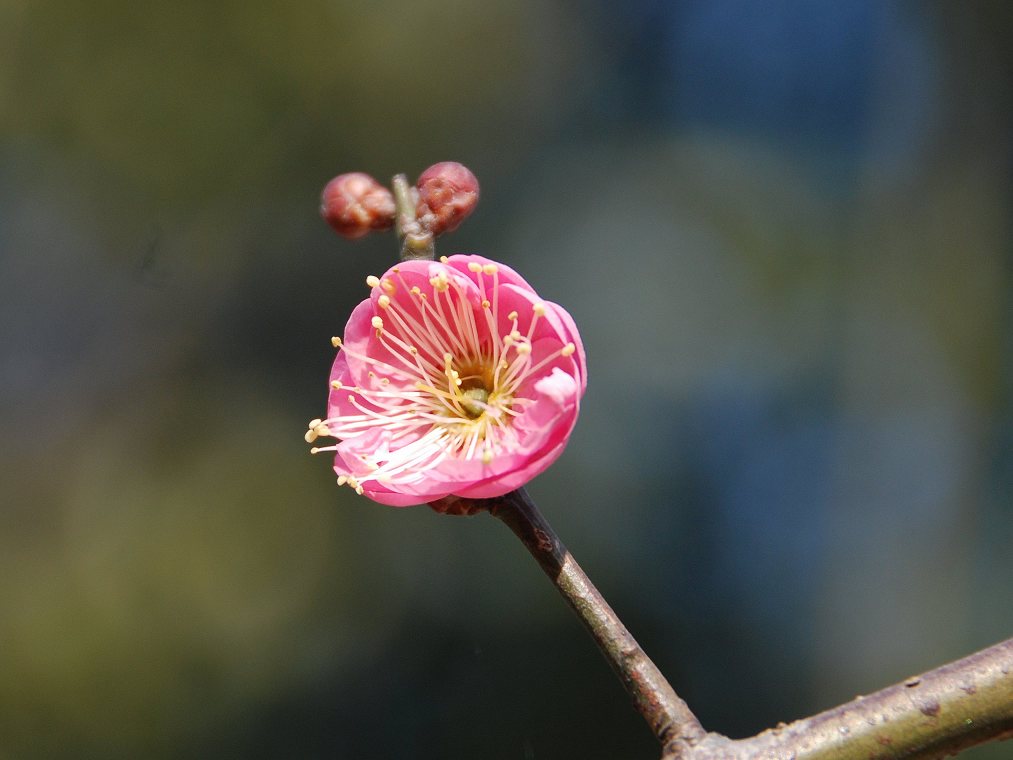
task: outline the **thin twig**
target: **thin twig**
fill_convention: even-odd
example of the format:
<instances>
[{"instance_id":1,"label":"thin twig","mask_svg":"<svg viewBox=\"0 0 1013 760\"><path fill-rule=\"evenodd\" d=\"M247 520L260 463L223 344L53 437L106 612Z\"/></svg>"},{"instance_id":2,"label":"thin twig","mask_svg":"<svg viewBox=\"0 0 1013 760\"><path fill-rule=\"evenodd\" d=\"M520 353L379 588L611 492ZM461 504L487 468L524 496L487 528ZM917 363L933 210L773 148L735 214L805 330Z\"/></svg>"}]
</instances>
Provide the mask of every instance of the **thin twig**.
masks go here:
<instances>
[{"instance_id":1,"label":"thin twig","mask_svg":"<svg viewBox=\"0 0 1013 760\"><path fill-rule=\"evenodd\" d=\"M666 752L687 749L704 737L705 732L697 719L629 632L566 548L523 488L500 497L486 500L448 499L431 506L439 511L455 514L471 514L484 508L508 526L520 539L588 630L632 698L637 709L645 719Z\"/></svg>"},{"instance_id":2,"label":"thin twig","mask_svg":"<svg viewBox=\"0 0 1013 760\"><path fill-rule=\"evenodd\" d=\"M399 242L399 258L403 261L418 259L434 259L435 253L434 235L418 221L416 213L416 191L410 187L405 174L398 174L392 178L392 190L395 201L395 229Z\"/></svg>"}]
</instances>

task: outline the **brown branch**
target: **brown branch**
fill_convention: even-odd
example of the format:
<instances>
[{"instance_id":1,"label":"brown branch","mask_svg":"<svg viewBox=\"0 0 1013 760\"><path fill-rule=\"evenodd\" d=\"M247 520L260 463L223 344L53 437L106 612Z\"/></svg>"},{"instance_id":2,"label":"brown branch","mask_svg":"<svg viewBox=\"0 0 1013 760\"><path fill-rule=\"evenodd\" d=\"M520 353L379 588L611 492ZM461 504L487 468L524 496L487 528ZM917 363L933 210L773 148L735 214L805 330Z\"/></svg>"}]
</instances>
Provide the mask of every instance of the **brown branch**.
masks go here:
<instances>
[{"instance_id":1,"label":"brown branch","mask_svg":"<svg viewBox=\"0 0 1013 760\"><path fill-rule=\"evenodd\" d=\"M460 499L451 497L430 505L439 512L464 515L486 510L507 525L520 539L588 630L632 698L635 706L645 719L666 752L684 751L702 739L706 734L697 719L618 618L523 489L519 489L501 497L485 500Z\"/></svg>"},{"instance_id":2,"label":"brown branch","mask_svg":"<svg viewBox=\"0 0 1013 760\"><path fill-rule=\"evenodd\" d=\"M843 760L871 760L901 758L940 758L988 741L1013 738L1013 638L972 655L819 714L762 733L747 739L732 741L711 735L685 756L694 760ZM671 753L668 758L684 757Z\"/></svg>"}]
</instances>

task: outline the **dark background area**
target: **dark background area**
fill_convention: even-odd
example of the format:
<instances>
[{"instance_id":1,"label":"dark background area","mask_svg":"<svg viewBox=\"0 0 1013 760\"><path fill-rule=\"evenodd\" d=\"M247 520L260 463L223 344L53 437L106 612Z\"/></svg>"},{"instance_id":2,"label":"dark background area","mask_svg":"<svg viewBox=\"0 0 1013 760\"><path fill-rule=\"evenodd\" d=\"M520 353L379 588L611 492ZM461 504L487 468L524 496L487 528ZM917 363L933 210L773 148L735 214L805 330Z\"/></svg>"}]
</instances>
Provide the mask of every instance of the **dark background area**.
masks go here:
<instances>
[{"instance_id":1,"label":"dark background area","mask_svg":"<svg viewBox=\"0 0 1013 760\"><path fill-rule=\"evenodd\" d=\"M588 351L591 383L567 453L529 489L592 578L709 729L740 736L824 709L1013 635L1013 6L1005 2L526 1L125 3L0 2L0 692L0 758L653 758L654 741L598 652L524 550L497 521L380 507L336 486L327 461L307 454L305 422L323 413L332 336L396 253L392 235L351 243L335 238L317 215L319 189L340 171L416 175L436 160L461 160L480 177L483 196L473 219L439 243L439 253L477 252L509 264L575 316ZM977 759L1009 756L1002 745L971 752Z\"/></svg>"}]
</instances>

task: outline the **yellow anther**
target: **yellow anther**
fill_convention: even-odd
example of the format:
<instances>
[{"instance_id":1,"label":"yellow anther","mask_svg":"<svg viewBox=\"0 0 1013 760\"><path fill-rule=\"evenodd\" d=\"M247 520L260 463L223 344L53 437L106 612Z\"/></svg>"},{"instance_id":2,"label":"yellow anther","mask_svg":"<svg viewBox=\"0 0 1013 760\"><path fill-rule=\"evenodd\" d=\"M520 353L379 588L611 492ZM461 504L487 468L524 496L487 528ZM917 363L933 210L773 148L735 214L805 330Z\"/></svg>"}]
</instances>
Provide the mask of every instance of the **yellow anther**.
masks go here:
<instances>
[{"instance_id":1,"label":"yellow anther","mask_svg":"<svg viewBox=\"0 0 1013 760\"><path fill-rule=\"evenodd\" d=\"M507 316L508 320L512 321L517 319L518 317L518 312L515 310L510 312Z\"/></svg>"},{"instance_id":2,"label":"yellow anther","mask_svg":"<svg viewBox=\"0 0 1013 760\"><path fill-rule=\"evenodd\" d=\"M438 259L441 263L446 264L449 262L449 258L446 256L442 256Z\"/></svg>"},{"instance_id":3,"label":"yellow anther","mask_svg":"<svg viewBox=\"0 0 1013 760\"><path fill-rule=\"evenodd\" d=\"M307 443L311 443L315 441L318 436L314 430L310 429L304 434L304 439Z\"/></svg>"},{"instance_id":4,"label":"yellow anther","mask_svg":"<svg viewBox=\"0 0 1013 760\"><path fill-rule=\"evenodd\" d=\"M519 341L522 337L518 330L512 330L509 336L512 340L513 341Z\"/></svg>"},{"instance_id":5,"label":"yellow anther","mask_svg":"<svg viewBox=\"0 0 1013 760\"><path fill-rule=\"evenodd\" d=\"M383 322L382 318L378 316L374 316L371 320L371 324L374 329L381 330L383 327Z\"/></svg>"},{"instance_id":6,"label":"yellow anther","mask_svg":"<svg viewBox=\"0 0 1013 760\"><path fill-rule=\"evenodd\" d=\"M576 351L575 344L571 342L564 346L561 352L562 356L567 357L571 356Z\"/></svg>"},{"instance_id":7,"label":"yellow anther","mask_svg":"<svg viewBox=\"0 0 1013 760\"><path fill-rule=\"evenodd\" d=\"M383 309L389 308L391 301L390 297L386 294L382 294L378 299L378 306Z\"/></svg>"},{"instance_id":8,"label":"yellow anther","mask_svg":"<svg viewBox=\"0 0 1013 760\"><path fill-rule=\"evenodd\" d=\"M546 312L546 307L544 303L538 302L533 305L532 308L533 311L536 316L541 317L545 316Z\"/></svg>"},{"instance_id":9,"label":"yellow anther","mask_svg":"<svg viewBox=\"0 0 1013 760\"><path fill-rule=\"evenodd\" d=\"M418 286L414 286L409 290L412 294L417 296L421 295L421 290Z\"/></svg>"},{"instance_id":10,"label":"yellow anther","mask_svg":"<svg viewBox=\"0 0 1013 760\"><path fill-rule=\"evenodd\" d=\"M449 287L449 278L446 272L441 271L429 279L431 286L438 292L445 292Z\"/></svg>"},{"instance_id":11,"label":"yellow anther","mask_svg":"<svg viewBox=\"0 0 1013 760\"><path fill-rule=\"evenodd\" d=\"M487 275L492 275L498 272L498 268L495 264L487 263L482 268L483 273Z\"/></svg>"},{"instance_id":12,"label":"yellow anther","mask_svg":"<svg viewBox=\"0 0 1013 760\"><path fill-rule=\"evenodd\" d=\"M385 278L380 282L380 286L387 294L392 294L396 291L396 286L394 282L389 278Z\"/></svg>"},{"instance_id":13,"label":"yellow anther","mask_svg":"<svg viewBox=\"0 0 1013 760\"><path fill-rule=\"evenodd\" d=\"M383 386L389 385L390 381L389 378L383 377L385 378L381 378L380 383Z\"/></svg>"},{"instance_id":14,"label":"yellow anther","mask_svg":"<svg viewBox=\"0 0 1013 760\"><path fill-rule=\"evenodd\" d=\"M373 288L379 286L380 282L379 278L373 275L371 275L366 278L366 283L369 287Z\"/></svg>"},{"instance_id":15,"label":"yellow anther","mask_svg":"<svg viewBox=\"0 0 1013 760\"><path fill-rule=\"evenodd\" d=\"M321 449L317 447L313 447L310 449L310 453L316 455Z\"/></svg>"},{"instance_id":16,"label":"yellow anther","mask_svg":"<svg viewBox=\"0 0 1013 760\"><path fill-rule=\"evenodd\" d=\"M481 303L482 308L487 309L491 307L491 303L488 299L483 299Z\"/></svg>"},{"instance_id":17,"label":"yellow anther","mask_svg":"<svg viewBox=\"0 0 1013 760\"><path fill-rule=\"evenodd\" d=\"M418 354L418 350L415 346L410 346L408 350L410 354L414 356Z\"/></svg>"},{"instance_id":18,"label":"yellow anther","mask_svg":"<svg viewBox=\"0 0 1013 760\"><path fill-rule=\"evenodd\" d=\"M344 486L348 481L348 477L344 475L340 475L337 480L337 484L340 486Z\"/></svg>"},{"instance_id":19,"label":"yellow anther","mask_svg":"<svg viewBox=\"0 0 1013 760\"><path fill-rule=\"evenodd\" d=\"M476 262L470 262L468 265L469 272L477 273L481 272L483 268L482 265Z\"/></svg>"},{"instance_id":20,"label":"yellow anther","mask_svg":"<svg viewBox=\"0 0 1013 760\"><path fill-rule=\"evenodd\" d=\"M315 418L309 422L309 429L313 429L322 424L323 420L319 418Z\"/></svg>"},{"instance_id":21,"label":"yellow anther","mask_svg":"<svg viewBox=\"0 0 1013 760\"><path fill-rule=\"evenodd\" d=\"M493 459L493 453L489 450L485 450L482 456L482 460L483 464L487 465L491 463Z\"/></svg>"},{"instance_id":22,"label":"yellow anther","mask_svg":"<svg viewBox=\"0 0 1013 760\"><path fill-rule=\"evenodd\" d=\"M333 380L330 385L332 389L336 390L340 390L342 388L342 384L341 382L337 380Z\"/></svg>"},{"instance_id":23,"label":"yellow anther","mask_svg":"<svg viewBox=\"0 0 1013 760\"><path fill-rule=\"evenodd\" d=\"M451 362L453 358L453 357L452 353L448 352L443 353L443 358L445 362Z\"/></svg>"},{"instance_id":24,"label":"yellow anther","mask_svg":"<svg viewBox=\"0 0 1013 760\"><path fill-rule=\"evenodd\" d=\"M342 340L339 336L335 336L331 338L332 347L339 348L342 344Z\"/></svg>"},{"instance_id":25,"label":"yellow anther","mask_svg":"<svg viewBox=\"0 0 1013 760\"><path fill-rule=\"evenodd\" d=\"M516 348L517 352L522 355L529 355L531 352L531 345L527 343L519 343Z\"/></svg>"}]
</instances>

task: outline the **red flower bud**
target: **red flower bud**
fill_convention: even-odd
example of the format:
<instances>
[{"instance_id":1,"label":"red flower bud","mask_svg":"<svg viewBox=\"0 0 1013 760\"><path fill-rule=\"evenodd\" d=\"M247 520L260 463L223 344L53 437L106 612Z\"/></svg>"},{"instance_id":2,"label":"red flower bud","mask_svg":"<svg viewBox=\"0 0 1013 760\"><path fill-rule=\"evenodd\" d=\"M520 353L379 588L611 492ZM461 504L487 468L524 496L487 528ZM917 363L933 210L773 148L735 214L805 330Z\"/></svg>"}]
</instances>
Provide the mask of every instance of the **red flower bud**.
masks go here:
<instances>
[{"instance_id":1,"label":"red flower bud","mask_svg":"<svg viewBox=\"0 0 1013 760\"><path fill-rule=\"evenodd\" d=\"M436 235L455 230L473 210L477 204L479 196L479 184L473 173L459 162L441 162L430 167L422 173L416 184L418 192L417 216L422 225Z\"/></svg>"},{"instance_id":2,"label":"red flower bud","mask_svg":"<svg viewBox=\"0 0 1013 760\"><path fill-rule=\"evenodd\" d=\"M352 239L360 238L373 230L390 228L394 223L395 207L392 192L366 173L354 172L339 175L330 181L323 190L321 200L321 215L339 235Z\"/></svg>"}]
</instances>

